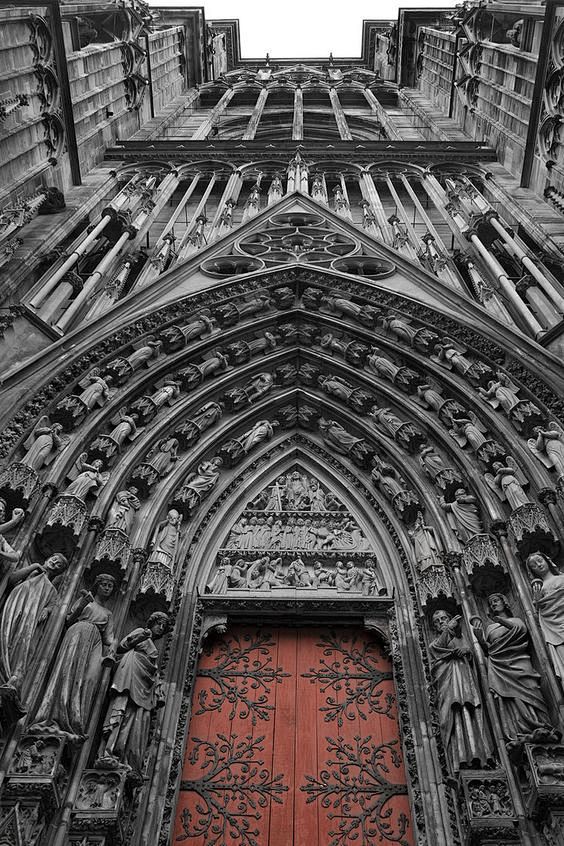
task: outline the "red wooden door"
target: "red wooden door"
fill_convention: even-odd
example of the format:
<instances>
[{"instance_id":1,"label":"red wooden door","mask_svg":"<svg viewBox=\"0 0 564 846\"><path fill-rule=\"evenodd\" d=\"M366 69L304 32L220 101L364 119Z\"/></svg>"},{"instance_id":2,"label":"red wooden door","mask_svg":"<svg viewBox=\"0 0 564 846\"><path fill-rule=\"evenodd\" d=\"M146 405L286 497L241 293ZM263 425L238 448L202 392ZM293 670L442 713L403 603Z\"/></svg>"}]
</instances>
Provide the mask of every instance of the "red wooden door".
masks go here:
<instances>
[{"instance_id":1,"label":"red wooden door","mask_svg":"<svg viewBox=\"0 0 564 846\"><path fill-rule=\"evenodd\" d=\"M414 845L397 719L397 713L390 661L368 633L350 629L239 627L213 641L201 657L197 675L173 843L200 846L372 846L376 844Z\"/></svg>"}]
</instances>

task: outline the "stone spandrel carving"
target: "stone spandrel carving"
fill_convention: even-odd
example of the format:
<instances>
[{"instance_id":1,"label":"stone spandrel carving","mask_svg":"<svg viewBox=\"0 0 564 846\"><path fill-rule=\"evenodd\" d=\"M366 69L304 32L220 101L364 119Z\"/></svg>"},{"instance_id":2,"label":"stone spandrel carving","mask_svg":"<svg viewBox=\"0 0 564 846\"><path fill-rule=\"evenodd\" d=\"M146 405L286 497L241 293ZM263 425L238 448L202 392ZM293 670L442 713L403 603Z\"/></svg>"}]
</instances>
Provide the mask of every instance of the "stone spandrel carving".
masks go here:
<instances>
[{"instance_id":1,"label":"stone spandrel carving","mask_svg":"<svg viewBox=\"0 0 564 846\"><path fill-rule=\"evenodd\" d=\"M32 728L33 733L53 732L66 735L73 739L83 739L86 734L89 716L101 674L103 656L108 653L113 641L112 614L105 605L117 585L112 575L102 573L95 579L94 592L82 591L81 596L72 607L66 619L68 627L57 653L57 657Z\"/></svg>"},{"instance_id":2,"label":"stone spandrel carving","mask_svg":"<svg viewBox=\"0 0 564 846\"><path fill-rule=\"evenodd\" d=\"M0 700L3 718L9 722L16 720L24 713L20 699L25 678L46 622L59 600L59 595L53 581L67 569L68 561L62 553L56 553L47 559L43 565L33 564L13 572L8 579L8 595L5 601L0 620Z\"/></svg>"},{"instance_id":3,"label":"stone spandrel carving","mask_svg":"<svg viewBox=\"0 0 564 846\"><path fill-rule=\"evenodd\" d=\"M78 426L94 408L103 406L113 395L112 380L110 376L103 378L99 369L95 367L78 385L84 390L79 394L75 394L65 397L59 402L51 416L54 422L61 424L65 431L70 431Z\"/></svg>"},{"instance_id":4,"label":"stone spandrel carving","mask_svg":"<svg viewBox=\"0 0 564 846\"><path fill-rule=\"evenodd\" d=\"M547 556L539 551L528 556L526 563L530 575L532 579L533 601L538 614L540 628L546 643L555 673L564 685L564 576L553 561Z\"/></svg>"},{"instance_id":5,"label":"stone spandrel carving","mask_svg":"<svg viewBox=\"0 0 564 846\"><path fill-rule=\"evenodd\" d=\"M149 735L151 715L155 708L165 703L158 675L158 652L155 641L163 636L169 623L169 616L160 612L156 612L148 618L145 628L137 628L122 639L116 653L121 656L110 687L110 700L102 731L102 741L95 767L106 769L113 769L124 765L131 768L137 775L141 773Z\"/></svg>"},{"instance_id":6,"label":"stone spandrel carving","mask_svg":"<svg viewBox=\"0 0 564 846\"><path fill-rule=\"evenodd\" d=\"M487 597L491 621L485 628L480 618L474 617L471 621L476 637L486 652L488 684L495 701L505 739L512 744L520 744L526 742L558 742L561 733L551 725L546 704L540 686L540 676L534 669L531 661L529 632L523 620L513 615L507 600L503 594L495 593Z\"/></svg>"},{"instance_id":7,"label":"stone spandrel carving","mask_svg":"<svg viewBox=\"0 0 564 846\"><path fill-rule=\"evenodd\" d=\"M451 616L446 610L438 609L432 616L432 623L436 636L429 645L429 652L432 663L432 670L437 686L440 725L451 770L456 773L463 767L486 766L494 757L485 732L481 699L473 669L471 649L461 630L461 617Z\"/></svg>"},{"instance_id":8,"label":"stone spandrel carving","mask_svg":"<svg viewBox=\"0 0 564 846\"><path fill-rule=\"evenodd\" d=\"M139 596L153 596L168 605L172 599L175 582L175 566L177 561L182 517L178 510L172 509L168 512L166 519L158 525L153 536L152 547L141 582L138 592Z\"/></svg>"}]
</instances>

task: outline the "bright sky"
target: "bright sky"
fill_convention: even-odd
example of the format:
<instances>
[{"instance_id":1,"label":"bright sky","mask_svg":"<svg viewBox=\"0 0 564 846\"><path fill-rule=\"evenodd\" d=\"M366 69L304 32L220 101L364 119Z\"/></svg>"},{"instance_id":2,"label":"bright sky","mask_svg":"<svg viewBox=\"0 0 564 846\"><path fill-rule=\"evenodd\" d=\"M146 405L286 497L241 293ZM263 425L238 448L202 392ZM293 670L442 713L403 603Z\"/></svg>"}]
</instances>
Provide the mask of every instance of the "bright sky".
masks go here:
<instances>
[{"instance_id":1,"label":"bright sky","mask_svg":"<svg viewBox=\"0 0 564 846\"><path fill-rule=\"evenodd\" d=\"M326 57L331 52L337 57L359 57L361 52L362 19L396 19L400 3L393 0L203 0L207 20L218 18L240 18L241 50L243 58L253 58L264 57L267 52L274 58L293 57ZM400 5L410 8L419 7L454 7L454 0L441 0L434 2L427 0L411 0ZM172 3L168 0L151 0L151 5L192 6L196 4L179 0Z\"/></svg>"}]
</instances>

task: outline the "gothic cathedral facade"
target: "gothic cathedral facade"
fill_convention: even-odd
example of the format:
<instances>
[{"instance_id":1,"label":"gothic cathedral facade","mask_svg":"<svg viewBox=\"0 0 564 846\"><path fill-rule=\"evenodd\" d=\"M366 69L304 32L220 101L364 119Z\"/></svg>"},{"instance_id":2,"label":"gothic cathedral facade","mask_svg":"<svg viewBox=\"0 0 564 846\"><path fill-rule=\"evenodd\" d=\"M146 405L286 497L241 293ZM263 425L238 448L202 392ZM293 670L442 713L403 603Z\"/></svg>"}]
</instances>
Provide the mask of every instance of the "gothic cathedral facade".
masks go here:
<instances>
[{"instance_id":1,"label":"gothic cathedral facade","mask_svg":"<svg viewBox=\"0 0 564 846\"><path fill-rule=\"evenodd\" d=\"M360 58L244 59L236 19L208 21L201 6L150 7L142 0L0 0L0 846L564 846L564 105L564 5L559 1L468 0L453 9L400 9L397 20L363 21Z\"/></svg>"}]
</instances>

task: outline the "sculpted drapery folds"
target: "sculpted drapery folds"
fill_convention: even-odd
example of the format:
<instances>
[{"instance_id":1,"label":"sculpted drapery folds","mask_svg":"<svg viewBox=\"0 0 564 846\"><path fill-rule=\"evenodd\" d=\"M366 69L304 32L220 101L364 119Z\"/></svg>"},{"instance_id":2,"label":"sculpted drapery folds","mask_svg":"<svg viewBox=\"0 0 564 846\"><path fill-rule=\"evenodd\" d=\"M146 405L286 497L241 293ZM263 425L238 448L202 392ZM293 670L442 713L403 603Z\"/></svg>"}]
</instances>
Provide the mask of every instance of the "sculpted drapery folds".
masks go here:
<instances>
[{"instance_id":1,"label":"sculpted drapery folds","mask_svg":"<svg viewBox=\"0 0 564 846\"><path fill-rule=\"evenodd\" d=\"M109 574L99 574L95 580L94 593L85 590L67 615L66 622L68 627L57 653L57 657L35 719L33 730L38 732L49 731L59 732L74 738L83 737L86 733L90 712L102 669L102 658L109 650L113 640L112 613L105 605L115 588L115 579Z\"/></svg>"},{"instance_id":2,"label":"sculpted drapery folds","mask_svg":"<svg viewBox=\"0 0 564 846\"><path fill-rule=\"evenodd\" d=\"M147 619L146 628L136 628L121 640L116 653L121 656L110 687L110 702L102 730L103 738L96 766L102 768L113 768L125 764L137 773L141 772L149 734L151 714L153 710L164 702L158 676L158 651L154 641L162 637L170 620L165 613L156 612Z\"/></svg>"},{"instance_id":3,"label":"sculpted drapery folds","mask_svg":"<svg viewBox=\"0 0 564 846\"><path fill-rule=\"evenodd\" d=\"M560 736L551 725L546 704L540 686L540 676L534 669L531 661L529 632L523 620L512 615L506 597L497 592L487 597L492 621L484 628L481 619L474 617L471 622L476 636L487 654L488 683L497 707L504 736L508 741L522 741L529 740L534 742L555 741Z\"/></svg>"},{"instance_id":4,"label":"sculpted drapery folds","mask_svg":"<svg viewBox=\"0 0 564 846\"><path fill-rule=\"evenodd\" d=\"M60 553L56 553L46 560L43 565L33 564L12 573L8 579L9 593L4 605L0 622L0 696L13 692L18 696L37 645L39 636L59 598L53 580L64 572L68 565L66 557Z\"/></svg>"},{"instance_id":5,"label":"sculpted drapery folds","mask_svg":"<svg viewBox=\"0 0 564 846\"><path fill-rule=\"evenodd\" d=\"M527 567L533 580L533 601L538 613L540 628L546 642L555 672L564 685L564 577L550 558L538 551L527 558Z\"/></svg>"},{"instance_id":6,"label":"sculpted drapery folds","mask_svg":"<svg viewBox=\"0 0 564 846\"><path fill-rule=\"evenodd\" d=\"M445 610L436 610L431 619L437 636L429 645L433 674L436 681L440 723L449 762L454 773L462 767L485 766L493 757L484 723L480 696L472 665L471 649L461 630L461 617L453 617Z\"/></svg>"},{"instance_id":7,"label":"sculpted drapery folds","mask_svg":"<svg viewBox=\"0 0 564 846\"><path fill-rule=\"evenodd\" d=\"M177 557L180 538L180 527L182 518L178 511L172 509L168 512L166 520L159 524L153 538L152 549L140 587L140 593L151 591L163 597L166 602L171 602L175 581L174 569Z\"/></svg>"}]
</instances>

